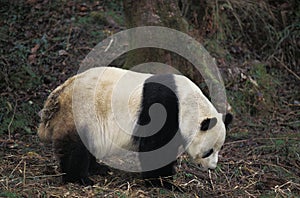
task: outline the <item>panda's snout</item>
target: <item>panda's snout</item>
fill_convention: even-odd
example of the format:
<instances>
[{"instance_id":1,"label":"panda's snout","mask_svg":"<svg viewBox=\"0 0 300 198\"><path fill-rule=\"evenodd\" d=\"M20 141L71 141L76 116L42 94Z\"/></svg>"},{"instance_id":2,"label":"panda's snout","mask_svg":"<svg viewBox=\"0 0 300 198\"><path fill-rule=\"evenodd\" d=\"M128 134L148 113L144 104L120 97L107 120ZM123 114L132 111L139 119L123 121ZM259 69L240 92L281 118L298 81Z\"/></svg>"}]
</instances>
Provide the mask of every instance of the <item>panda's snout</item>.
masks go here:
<instances>
[{"instance_id":1,"label":"panda's snout","mask_svg":"<svg viewBox=\"0 0 300 198\"><path fill-rule=\"evenodd\" d=\"M218 159L218 155L216 154L215 156L215 154L207 158L198 158L197 157L196 162L202 171L212 170L216 168L217 167Z\"/></svg>"},{"instance_id":2,"label":"panda's snout","mask_svg":"<svg viewBox=\"0 0 300 198\"><path fill-rule=\"evenodd\" d=\"M203 171L214 170L217 166L217 164L211 164L203 165L205 164L200 164L198 165L201 171Z\"/></svg>"},{"instance_id":3,"label":"panda's snout","mask_svg":"<svg viewBox=\"0 0 300 198\"><path fill-rule=\"evenodd\" d=\"M217 167L217 163L213 163L211 164L210 164L208 168L209 170L213 170Z\"/></svg>"}]
</instances>

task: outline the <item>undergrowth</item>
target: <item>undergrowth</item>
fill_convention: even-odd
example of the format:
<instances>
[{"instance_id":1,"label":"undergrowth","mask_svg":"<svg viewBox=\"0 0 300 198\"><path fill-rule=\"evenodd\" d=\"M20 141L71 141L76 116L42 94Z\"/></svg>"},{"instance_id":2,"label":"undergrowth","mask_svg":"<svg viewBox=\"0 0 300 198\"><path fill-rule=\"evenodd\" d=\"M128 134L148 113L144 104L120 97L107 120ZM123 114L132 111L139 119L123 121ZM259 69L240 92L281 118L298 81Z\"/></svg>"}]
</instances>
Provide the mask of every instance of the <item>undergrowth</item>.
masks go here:
<instances>
[{"instance_id":1,"label":"undergrowth","mask_svg":"<svg viewBox=\"0 0 300 198\"><path fill-rule=\"evenodd\" d=\"M0 4L0 165L0 197L93 197L97 196L118 197L252 197L296 197L300 194L299 121L299 71L299 29L300 5L295 1L249 0L181 1L182 12L190 25L189 33L204 44L207 49L215 58L224 77L229 101L235 116L234 122L227 136L226 142L221 152L220 162L216 170L203 174L187 155L180 156L174 183L186 189L185 193L172 192L162 189L153 189L145 188L143 183L138 177L115 170L107 177L92 177L98 183L92 187L82 187L75 184L62 185L60 181L61 174L57 170L58 163L53 159L51 148L41 144L35 134L39 120L38 113L50 91L76 72L81 61L92 48L104 38L125 28L121 1L8 1L2 0Z\"/></svg>"}]
</instances>

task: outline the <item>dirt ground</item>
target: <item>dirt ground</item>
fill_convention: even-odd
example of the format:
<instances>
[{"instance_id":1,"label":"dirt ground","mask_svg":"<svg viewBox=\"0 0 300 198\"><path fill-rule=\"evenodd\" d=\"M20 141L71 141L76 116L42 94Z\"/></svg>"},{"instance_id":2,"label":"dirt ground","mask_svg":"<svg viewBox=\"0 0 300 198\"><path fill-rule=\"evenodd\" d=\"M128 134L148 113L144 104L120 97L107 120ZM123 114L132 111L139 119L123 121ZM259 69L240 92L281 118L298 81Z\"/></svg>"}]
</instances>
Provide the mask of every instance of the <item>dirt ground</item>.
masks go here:
<instances>
[{"instance_id":1,"label":"dirt ground","mask_svg":"<svg viewBox=\"0 0 300 198\"><path fill-rule=\"evenodd\" d=\"M299 60L294 64L276 64L272 61L260 60L259 57L253 58L255 51L238 43L227 43L226 49L231 49L232 58L227 59L223 52L216 50L206 41L206 47L215 56L224 76L229 101L235 117L227 136L225 144L221 152L218 167L215 171L202 172L186 154L178 158L177 173L174 177L174 184L183 188L184 192L170 191L160 188L147 188L138 174L128 173L112 169L107 177L95 176L90 177L97 183L93 186L84 187L77 184L62 184L57 162L53 156L51 145L46 145L40 142L36 134L39 118L38 113L51 90L76 73L82 60L95 45L105 38L124 29L124 17L122 13L121 4L117 1L70 1L49 1L45 0L5 1L0 2L0 108L0 197L192 197L300 197L300 130ZM296 47L299 56L299 39ZM192 35L197 31L190 30Z\"/></svg>"}]
</instances>

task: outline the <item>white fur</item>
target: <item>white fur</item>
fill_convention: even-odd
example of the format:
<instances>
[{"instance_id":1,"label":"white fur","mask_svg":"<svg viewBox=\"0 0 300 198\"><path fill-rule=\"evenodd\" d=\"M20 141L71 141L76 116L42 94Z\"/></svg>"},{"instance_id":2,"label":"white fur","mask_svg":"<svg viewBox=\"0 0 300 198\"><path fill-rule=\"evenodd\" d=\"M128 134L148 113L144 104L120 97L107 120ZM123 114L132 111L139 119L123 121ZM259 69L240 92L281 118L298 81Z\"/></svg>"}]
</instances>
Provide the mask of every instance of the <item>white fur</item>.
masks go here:
<instances>
[{"instance_id":1,"label":"white fur","mask_svg":"<svg viewBox=\"0 0 300 198\"><path fill-rule=\"evenodd\" d=\"M109 67L97 67L89 70L79 75L74 85L73 104L74 119L81 138L85 139L91 152L96 155L97 159L113 153L120 147L126 148L131 145L131 134L137 121L142 97L143 85L144 81L152 75L150 74L145 74ZM177 86L177 90L179 102L179 126L184 137L190 144L187 151L196 162L202 165L204 169L215 168L218 161L218 153L225 140L225 127L222 120L222 115L218 113L213 106L197 86L184 76L174 75L175 82ZM207 131L200 131L200 124L205 118L217 117L217 124L211 129ZM205 159L202 158L203 153L212 148L214 149L214 153Z\"/></svg>"},{"instance_id":2,"label":"white fur","mask_svg":"<svg viewBox=\"0 0 300 198\"><path fill-rule=\"evenodd\" d=\"M179 118L180 128L183 135L186 140L190 143L188 147L187 151L197 164L201 164L204 170L216 168L218 160L218 154L221 148L224 143L226 133L225 126L222 119L222 114L218 113L217 111L210 101L205 97L200 89L192 82L187 78L183 76L176 76L175 77L180 106ZM200 131L200 126L202 121L207 118L212 118L217 117L217 124L213 127L207 131ZM209 150L209 149L213 149L214 151L210 156L206 158L202 158L203 154Z\"/></svg>"},{"instance_id":3,"label":"white fur","mask_svg":"<svg viewBox=\"0 0 300 198\"><path fill-rule=\"evenodd\" d=\"M144 81L151 76L148 74L143 74L111 67L98 67L86 71L80 75L74 85L73 100L73 110L75 123L80 135L89 145L87 145L91 152L96 155L97 158L102 158L108 155L116 152L119 147L126 147L131 144L131 134L137 120L141 102L143 85Z\"/></svg>"}]
</instances>

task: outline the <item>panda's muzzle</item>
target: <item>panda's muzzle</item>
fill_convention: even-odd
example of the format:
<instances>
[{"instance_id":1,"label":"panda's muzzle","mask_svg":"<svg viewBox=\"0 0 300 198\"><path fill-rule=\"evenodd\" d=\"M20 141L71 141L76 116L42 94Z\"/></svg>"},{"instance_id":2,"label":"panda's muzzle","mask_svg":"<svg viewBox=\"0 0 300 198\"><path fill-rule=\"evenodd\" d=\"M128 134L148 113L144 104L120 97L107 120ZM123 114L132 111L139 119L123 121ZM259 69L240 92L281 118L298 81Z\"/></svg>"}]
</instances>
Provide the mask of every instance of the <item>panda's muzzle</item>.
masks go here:
<instances>
[{"instance_id":1,"label":"panda's muzzle","mask_svg":"<svg viewBox=\"0 0 300 198\"><path fill-rule=\"evenodd\" d=\"M210 156L214 151L215 150L211 149L210 150L204 153L202 157L202 158L206 158Z\"/></svg>"}]
</instances>

